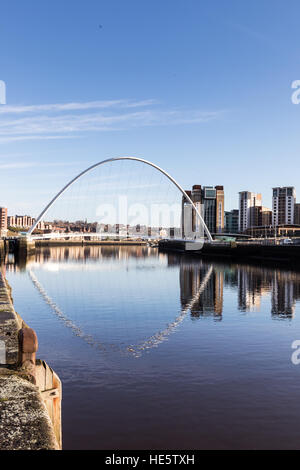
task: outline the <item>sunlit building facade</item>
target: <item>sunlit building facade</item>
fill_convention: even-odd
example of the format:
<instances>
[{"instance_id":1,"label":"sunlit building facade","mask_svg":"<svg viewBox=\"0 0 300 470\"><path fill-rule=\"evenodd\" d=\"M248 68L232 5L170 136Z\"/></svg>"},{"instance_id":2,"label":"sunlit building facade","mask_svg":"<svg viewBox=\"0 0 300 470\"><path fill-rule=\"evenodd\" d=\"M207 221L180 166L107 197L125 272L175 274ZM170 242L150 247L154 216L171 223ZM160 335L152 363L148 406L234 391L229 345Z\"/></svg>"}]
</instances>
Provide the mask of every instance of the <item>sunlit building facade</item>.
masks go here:
<instances>
[{"instance_id":1,"label":"sunlit building facade","mask_svg":"<svg viewBox=\"0 0 300 470\"><path fill-rule=\"evenodd\" d=\"M252 192L247 191L243 191L239 193L239 231L243 232L249 228L255 226L259 225L258 222L258 212L257 208L262 206L262 199L261 194L257 194Z\"/></svg>"},{"instance_id":2,"label":"sunlit building facade","mask_svg":"<svg viewBox=\"0 0 300 470\"><path fill-rule=\"evenodd\" d=\"M274 226L286 224L294 224L294 215L296 199L296 192L294 187L290 186L291 187L279 187L273 188L273 224Z\"/></svg>"},{"instance_id":3,"label":"sunlit building facade","mask_svg":"<svg viewBox=\"0 0 300 470\"><path fill-rule=\"evenodd\" d=\"M2 237L7 235L7 208L3 207L0 207L0 236Z\"/></svg>"}]
</instances>

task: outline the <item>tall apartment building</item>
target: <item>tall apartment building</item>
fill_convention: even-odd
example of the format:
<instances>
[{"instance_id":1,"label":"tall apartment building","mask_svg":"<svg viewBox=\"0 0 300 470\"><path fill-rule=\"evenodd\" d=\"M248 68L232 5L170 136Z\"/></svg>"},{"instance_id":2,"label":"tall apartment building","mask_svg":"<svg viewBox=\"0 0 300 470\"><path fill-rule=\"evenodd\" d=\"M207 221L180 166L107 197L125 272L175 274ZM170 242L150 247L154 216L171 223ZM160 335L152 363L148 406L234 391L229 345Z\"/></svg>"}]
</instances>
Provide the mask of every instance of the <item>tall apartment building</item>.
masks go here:
<instances>
[{"instance_id":1,"label":"tall apartment building","mask_svg":"<svg viewBox=\"0 0 300 470\"><path fill-rule=\"evenodd\" d=\"M198 211L201 215L203 218L202 203L202 189L201 185L194 185L192 189L193 190L189 192L192 200ZM192 231L198 233L199 233L201 227L199 217L198 218L194 210L193 212L192 223Z\"/></svg>"},{"instance_id":2,"label":"tall apartment building","mask_svg":"<svg viewBox=\"0 0 300 470\"><path fill-rule=\"evenodd\" d=\"M201 190L201 195L202 215L206 224L208 228L211 233L219 233L224 231L224 190L223 186L204 186ZM192 195L192 199L194 203L195 192L194 188L201 188L201 186L193 186Z\"/></svg>"},{"instance_id":3,"label":"tall apartment building","mask_svg":"<svg viewBox=\"0 0 300 470\"><path fill-rule=\"evenodd\" d=\"M239 231L242 232L251 227L259 225L259 211L257 208L262 206L262 199L261 194L257 194L252 192L247 191L239 192Z\"/></svg>"},{"instance_id":4,"label":"tall apartment building","mask_svg":"<svg viewBox=\"0 0 300 470\"><path fill-rule=\"evenodd\" d=\"M300 203L296 203L294 207L294 224L299 225L300 225Z\"/></svg>"},{"instance_id":5,"label":"tall apartment building","mask_svg":"<svg viewBox=\"0 0 300 470\"><path fill-rule=\"evenodd\" d=\"M225 212L225 232L233 234L238 233L239 229L239 210L237 209L233 209L233 210Z\"/></svg>"},{"instance_id":6,"label":"tall apartment building","mask_svg":"<svg viewBox=\"0 0 300 470\"><path fill-rule=\"evenodd\" d=\"M193 232L195 232L194 228L193 213L194 212L191 204L183 195L182 200L182 214L181 218L182 232L182 238L193 238ZM189 190L188 190L184 192L190 197L188 198L192 198L192 192ZM197 208L198 209L199 205Z\"/></svg>"},{"instance_id":7,"label":"tall apartment building","mask_svg":"<svg viewBox=\"0 0 300 470\"><path fill-rule=\"evenodd\" d=\"M6 236L7 232L7 208L1 207L0 208L0 236Z\"/></svg>"},{"instance_id":8,"label":"tall apartment building","mask_svg":"<svg viewBox=\"0 0 300 470\"><path fill-rule=\"evenodd\" d=\"M294 224L294 216L296 199L296 195L295 188L291 186L292 187L279 187L273 188L273 226L281 225L286 224Z\"/></svg>"},{"instance_id":9,"label":"tall apartment building","mask_svg":"<svg viewBox=\"0 0 300 470\"><path fill-rule=\"evenodd\" d=\"M224 203L225 196L224 193L224 187L220 185L216 186L215 185L216 195L216 233L220 233L224 232L225 224L225 213L224 208L225 210Z\"/></svg>"}]
</instances>

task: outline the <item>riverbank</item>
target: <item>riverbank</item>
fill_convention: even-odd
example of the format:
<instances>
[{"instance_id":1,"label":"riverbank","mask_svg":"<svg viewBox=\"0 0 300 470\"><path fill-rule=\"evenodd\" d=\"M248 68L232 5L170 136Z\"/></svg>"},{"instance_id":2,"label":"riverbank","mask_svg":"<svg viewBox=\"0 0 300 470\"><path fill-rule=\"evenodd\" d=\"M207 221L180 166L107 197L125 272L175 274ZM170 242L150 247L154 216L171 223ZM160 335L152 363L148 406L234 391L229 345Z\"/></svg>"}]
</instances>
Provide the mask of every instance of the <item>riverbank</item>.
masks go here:
<instances>
[{"instance_id":1,"label":"riverbank","mask_svg":"<svg viewBox=\"0 0 300 470\"><path fill-rule=\"evenodd\" d=\"M252 243L238 242L237 243L225 244L213 244L205 243L201 255L204 256L224 257L236 260L264 260L278 262L299 263L300 259L300 245L269 245Z\"/></svg>"},{"instance_id":2,"label":"riverbank","mask_svg":"<svg viewBox=\"0 0 300 470\"><path fill-rule=\"evenodd\" d=\"M220 258L225 258L236 261L246 260L251 261L255 260L259 261L263 260L268 261L290 263L295 264L299 264L300 260L300 245L270 245L255 243L240 242L224 243L204 243L202 250L188 251L184 250L178 241L166 240L159 241L159 249L166 252L187 253L190 255L200 257Z\"/></svg>"},{"instance_id":3,"label":"riverbank","mask_svg":"<svg viewBox=\"0 0 300 470\"><path fill-rule=\"evenodd\" d=\"M107 246L143 246L147 245L147 241L125 240L64 240L66 239L60 240L35 240L35 246L37 247L54 246L52 247L67 246L71 247L74 246L96 246L100 245Z\"/></svg>"},{"instance_id":4,"label":"riverbank","mask_svg":"<svg viewBox=\"0 0 300 470\"><path fill-rule=\"evenodd\" d=\"M57 450L61 448L60 411L60 400L54 403L53 398L46 395L49 388L51 392L56 381L56 390L61 394L61 387L59 379L47 364L42 361L35 361L35 354L37 347L37 340L31 344L31 338L36 339L35 333L24 322L14 309L11 294L11 290L3 274L0 272L0 450Z\"/></svg>"}]
</instances>

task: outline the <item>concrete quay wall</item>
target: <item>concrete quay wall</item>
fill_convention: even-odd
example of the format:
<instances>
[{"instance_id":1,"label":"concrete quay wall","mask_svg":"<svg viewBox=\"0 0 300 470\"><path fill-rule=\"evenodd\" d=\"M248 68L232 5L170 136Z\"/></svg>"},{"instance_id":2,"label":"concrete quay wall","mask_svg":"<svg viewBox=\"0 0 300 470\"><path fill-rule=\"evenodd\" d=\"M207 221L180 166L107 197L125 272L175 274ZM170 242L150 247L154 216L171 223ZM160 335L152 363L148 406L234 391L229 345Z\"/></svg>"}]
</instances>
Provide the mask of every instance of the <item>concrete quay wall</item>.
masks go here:
<instances>
[{"instance_id":1,"label":"concrete quay wall","mask_svg":"<svg viewBox=\"0 0 300 470\"><path fill-rule=\"evenodd\" d=\"M4 276L0 271L0 450L59 450L61 446L61 383L54 371L43 361L36 360L37 339L34 331L28 327L19 315L15 312L11 295L11 290Z\"/></svg>"},{"instance_id":2,"label":"concrete quay wall","mask_svg":"<svg viewBox=\"0 0 300 470\"><path fill-rule=\"evenodd\" d=\"M122 240L118 241L110 240L35 240L35 246L38 247L53 246L51 247L68 246L70 247L75 246L96 246L100 245L107 246L140 246L147 245L147 241L140 241Z\"/></svg>"},{"instance_id":3,"label":"concrete quay wall","mask_svg":"<svg viewBox=\"0 0 300 470\"><path fill-rule=\"evenodd\" d=\"M300 245L271 245L240 242L234 242L230 244L214 243L216 244L205 243L201 253L201 255L218 256L223 256L235 259L252 259L261 260L280 261L294 263L299 263L300 259Z\"/></svg>"},{"instance_id":4,"label":"concrete quay wall","mask_svg":"<svg viewBox=\"0 0 300 470\"><path fill-rule=\"evenodd\" d=\"M188 253L195 256L205 256L217 258L222 257L237 260L262 260L287 262L293 264L299 264L300 260L300 245L271 245L256 243L239 242L225 243L221 243L217 242L213 243L209 243L205 242L203 248L200 250L191 251L185 249L185 243L181 241L171 240L163 240L159 242L159 249L168 252Z\"/></svg>"}]
</instances>

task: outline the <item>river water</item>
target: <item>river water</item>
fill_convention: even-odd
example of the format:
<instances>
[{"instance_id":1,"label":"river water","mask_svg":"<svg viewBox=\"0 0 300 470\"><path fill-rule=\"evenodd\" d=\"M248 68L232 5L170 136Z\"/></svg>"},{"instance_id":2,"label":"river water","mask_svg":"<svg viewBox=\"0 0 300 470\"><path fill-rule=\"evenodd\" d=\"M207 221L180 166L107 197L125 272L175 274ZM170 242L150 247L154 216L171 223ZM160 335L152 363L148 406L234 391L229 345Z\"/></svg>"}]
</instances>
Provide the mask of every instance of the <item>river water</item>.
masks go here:
<instances>
[{"instance_id":1,"label":"river water","mask_svg":"<svg viewBox=\"0 0 300 470\"><path fill-rule=\"evenodd\" d=\"M47 361L60 377L63 385L63 448L68 449L282 449L300 448L300 408L299 404L300 366L292 362L292 343L300 338L300 273L283 266L264 266L219 262L194 257L159 253L157 249L145 247L92 246L43 248L25 263L16 264L12 256L7 260L6 275L12 287L15 308L29 325L36 330L39 340L39 357Z\"/></svg>"}]
</instances>

